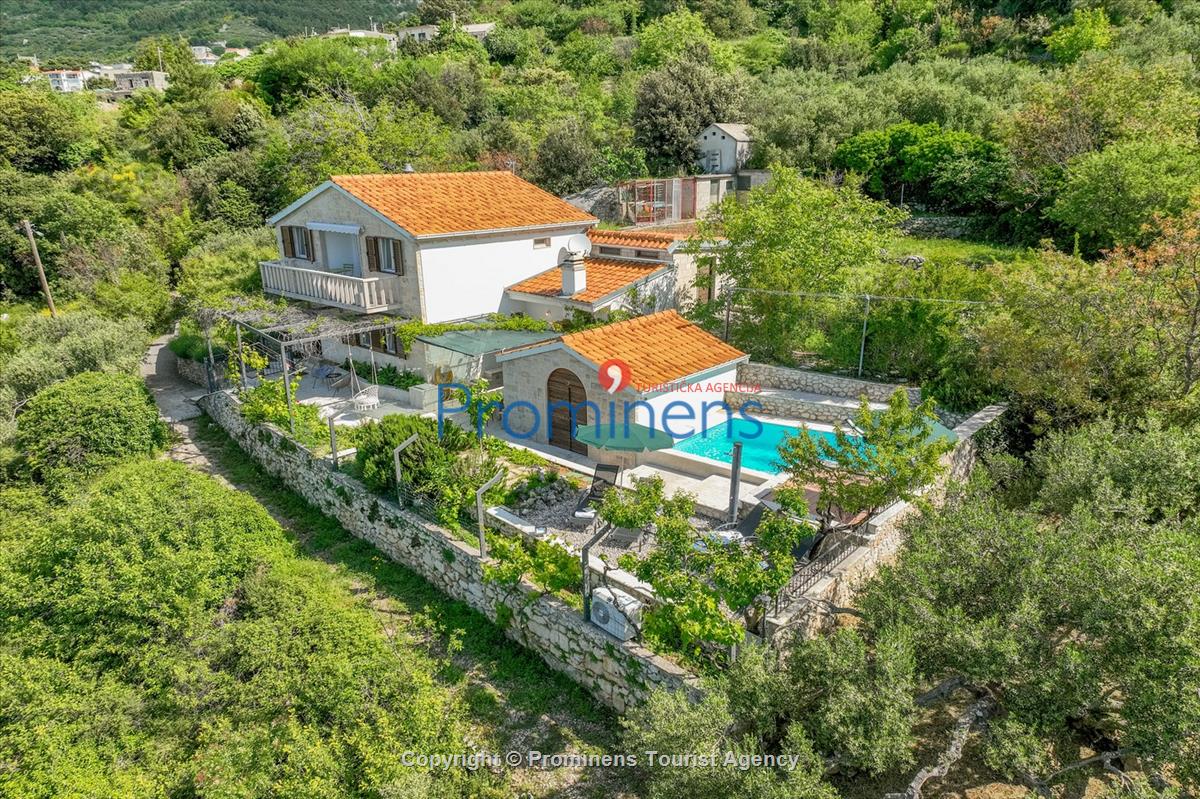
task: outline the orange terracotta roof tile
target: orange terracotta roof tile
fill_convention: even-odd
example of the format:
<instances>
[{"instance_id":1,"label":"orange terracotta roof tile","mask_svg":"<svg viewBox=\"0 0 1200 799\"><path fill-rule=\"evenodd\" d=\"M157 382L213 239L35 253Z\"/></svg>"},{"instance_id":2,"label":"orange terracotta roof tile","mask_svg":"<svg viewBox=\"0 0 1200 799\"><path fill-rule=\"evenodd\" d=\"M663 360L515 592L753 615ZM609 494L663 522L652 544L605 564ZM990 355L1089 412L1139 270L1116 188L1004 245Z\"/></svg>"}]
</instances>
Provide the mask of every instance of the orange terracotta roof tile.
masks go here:
<instances>
[{"instance_id":1,"label":"orange terracotta roof tile","mask_svg":"<svg viewBox=\"0 0 1200 799\"><path fill-rule=\"evenodd\" d=\"M414 173L332 176L332 182L403 228L416 236L579 223L594 223L596 218L507 171L438 173Z\"/></svg>"},{"instance_id":2,"label":"orange terracotta roof tile","mask_svg":"<svg viewBox=\"0 0 1200 799\"><path fill-rule=\"evenodd\" d=\"M644 230L634 228L601 230L593 228L588 231L589 238L594 244L604 246L613 246L646 249L666 250L686 236L668 232Z\"/></svg>"},{"instance_id":3,"label":"orange terracotta roof tile","mask_svg":"<svg viewBox=\"0 0 1200 799\"><path fill-rule=\"evenodd\" d=\"M669 310L562 336L562 343L598 365L611 358L620 359L630 366L632 384L639 389L670 383L714 367L729 363L745 356L742 352L680 316L675 310Z\"/></svg>"},{"instance_id":4,"label":"orange terracotta roof tile","mask_svg":"<svg viewBox=\"0 0 1200 799\"><path fill-rule=\"evenodd\" d=\"M586 289L573 295L569 299L580 302L591 303L629 287L665 268L667 264L651 264L590 257L584 259L586 281ZM562 288L561 267L554 267L507 288L511 291L560 298Z\"/></svg>"}]
</instances>

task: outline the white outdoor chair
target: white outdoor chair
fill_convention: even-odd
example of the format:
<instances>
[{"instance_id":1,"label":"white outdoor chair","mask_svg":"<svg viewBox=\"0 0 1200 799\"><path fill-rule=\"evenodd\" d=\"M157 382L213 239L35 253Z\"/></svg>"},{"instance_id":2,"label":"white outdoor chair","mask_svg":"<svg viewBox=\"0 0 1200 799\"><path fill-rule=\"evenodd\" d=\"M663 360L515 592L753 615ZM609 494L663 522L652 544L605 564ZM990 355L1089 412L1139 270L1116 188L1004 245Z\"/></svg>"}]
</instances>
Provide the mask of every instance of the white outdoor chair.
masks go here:
<instances>
[{"instance_id":1,"label":"white outdoor chair","mask_svg":"<svg viewBox=\"0 0 1200 799\"><path fill-rule=\"evenodd\" d=\"M377 408L380 404L378 386L374 385L370 385L363 389L353 396L352 401L352 406L356 411L360 411Z\"/></svg>"}]
</instances>

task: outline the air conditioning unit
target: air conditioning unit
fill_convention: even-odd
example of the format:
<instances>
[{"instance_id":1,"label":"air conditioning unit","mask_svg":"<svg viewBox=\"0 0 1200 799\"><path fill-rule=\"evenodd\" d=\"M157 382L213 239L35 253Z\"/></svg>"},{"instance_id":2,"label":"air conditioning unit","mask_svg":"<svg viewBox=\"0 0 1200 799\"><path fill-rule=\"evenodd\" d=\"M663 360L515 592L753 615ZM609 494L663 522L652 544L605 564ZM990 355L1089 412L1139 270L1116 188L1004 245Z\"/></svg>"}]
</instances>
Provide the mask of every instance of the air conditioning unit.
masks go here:
<instances>
[{"instance_id":1,"label":"air conditioning unit","mask_svg":"<svg viewBox=\"0 0 1200 799\"><path fill-rule=\"evenodd\" d=\"M629 640L637 634L635 625L640 623L643 604L628 594L618 590L602 587L592 591L590 617L594 624L620 640L624 641Z\"/></svg>"}]
</instances>

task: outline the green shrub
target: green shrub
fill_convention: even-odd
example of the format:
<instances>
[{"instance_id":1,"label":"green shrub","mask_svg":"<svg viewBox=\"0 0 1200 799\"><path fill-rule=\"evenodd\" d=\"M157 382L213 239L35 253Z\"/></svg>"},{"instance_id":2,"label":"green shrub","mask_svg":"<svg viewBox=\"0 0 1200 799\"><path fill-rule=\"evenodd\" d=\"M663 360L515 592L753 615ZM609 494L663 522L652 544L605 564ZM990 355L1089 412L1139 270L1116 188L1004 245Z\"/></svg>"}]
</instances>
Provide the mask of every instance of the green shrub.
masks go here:
<instances>
[{"instance_id":1,"label":"green shrub","mask_svg":"<svg viewBox=\"0 0 1200 799\"><path fill-rule=\"evenodd\" d=\"M172 338L168 343L168 347L177 357L202 363L207 357L207 343L204 337L198 333L187 331L181 331L179 335ZM214 346L214 355L216 349Z\"/></svg>"},{"instance_id":2,"label":"green shrub","mask_svg":"<svg viewBox=\"0 0 1200 799\"><path fill-rule=\"evenodd\" d=\"M55 382L86 371L133 373L144 355L149 338L142 323L132 318L114 320L86 312L65 312L56 318L40 315L32 316L20 323L16 333L20 348L4 361L0 371L0 384L10 388L18 401L27 398Z\"/></svg>"},{"instance_id":3,"label":"green shrub","mask_svg":"<svg viewBox=\"0 0 1200 799\"><path fill-rule=\"evenodd\" d=\"M367 485L377 493L395 495L396 486L393 450L415 433L417 440L401 452L401 470L408 490L416 501L435 514L439 522L456 525L473 505L475 491L501 468L499 463L487 453L475 450L466 455L473 437L453 424L446 424L439 438L436 421L410 415L390 415L378 422L370 422L361 426L357 442L356 463ZM489 495L489 501L498 501L503 495L502 480Z\"/></svg>"},{"instance_id":4,"label":"green shrub","mask_svg":"<svg viewBox=\"0 0 1200 799\"><path fill-rule=\"evenodd\" d=\"M372 380L378 384L403 389L407 389L425 382L425 378L419 373L409 370L400 370L390 364L373 369L369 362L358 360L353 362L354 369L359 378L366 380ZM346 359L343 363L343 368L350 369L350 360Z\"/></svg>"},{"instance_id":5,"label":"green shrub","mask_svg":"<svg viewBox=\"0 0 1200 799\"><path fill-rule=\"evenodd\" d=\"M397 751L463 752L463 704L436 679L438 664L413 647L394 647L370 613L323 562L297 556L277 523L251 497L176 463L145 461L115 468L78 501L50 515L17 497L24 514L18 536L6 536L0 626L7 647L0 655L0 706L22 708L0 727L0 750L21 766L5 773L6 796L66 796L81 789L100 796L157 796L173 785L195 786L199 795L229 795L221 786L271 786L283 796L486 795L487 776L448 773L438 777L441 794L423 770L400 765ZM0 509L11 505L0 493Z\"/></svg>"},{"instance_id":6,"label":"green shrub","mask_svg":"<svg viewBox=\"0 0 1200 799\"><path fill-rule=\"evenodd\" d=\"M160 419L149 392L141 380L131 375L86 372L45 389L34 396L18 419L17 444L26 453L28 469L33 476L57 488L64 487L68 478L74 480L115 462L135 456L150 454L162 447L167 439L167 428Z\"/></svg>"},{"instance_id":7,"label":"green shrub","mask_svg":"<svg viewBox=\"0 0 1200 799\"><path fill-rule=\"evenodd\" d=\"M172 298L165 284L144 273L126 270L121 272L115 281L98 283L93 293L93 298L98 308L107 316L117 319L133 318L139 320L150 330L162 330L169 322L173 309Z\"/></svg>"},{"instance_id":8,"label":"green shrub","mask_svg":"<svg viewBox=\"0 0 1200 799\"><path fill-rule=\"evenodd\" d=\"M295 398L300 378L294 378L291 383L292 412L289 416L287 399L285 395L282 378L274 380L267 380L241 393L242 408L241 412L244 419L254 424L269 422L286 432L290 432L291 418L295 419L294 437L301 443L310 448L319 446L328 441L328 427L316 407L298 402Z\"/></svg>"},{"instance_id":9,"label":"green shrub","mask_svg":"<svg viewBox=\"0 0 1200 799\"><path fill-rule=\"evenodd\" d=\"M273 231L268 228L214 233L187 252L180 262L180 277L178 289L183 300L189 303L218 302L227 297L237 295L253 295L262 290L258 262L277 257Z\"/></svg>"}]
</instances>

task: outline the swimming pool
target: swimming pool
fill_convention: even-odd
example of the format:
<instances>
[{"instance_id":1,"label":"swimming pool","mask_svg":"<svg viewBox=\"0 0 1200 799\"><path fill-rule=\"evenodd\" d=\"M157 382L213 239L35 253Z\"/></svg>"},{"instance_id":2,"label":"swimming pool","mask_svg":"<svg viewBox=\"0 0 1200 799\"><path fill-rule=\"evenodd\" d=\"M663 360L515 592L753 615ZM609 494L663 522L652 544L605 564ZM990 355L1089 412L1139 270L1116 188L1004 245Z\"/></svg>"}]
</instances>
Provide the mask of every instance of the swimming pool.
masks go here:
<instances>
[{"instance_id":1,"label":"swimming pool","mask_svg":"<svg viewBox=\"0 0 1200 799\"><path fill-rule=\"evenodd\" d=\"M742 464L744 468L770 473L777 473L781 471L778 461L778 448L787 436L796 435L801 428L768 422L759 422L762 427L761 434L751 438L757 431L757 425L752 421L736 418L710 428L706 434L697 434L674 443L674 451L700 456L725 463L731 463L734 441L743 441ZM836 440L833 432L808 428L808 435L814 439L822 439L836 446Z\"/></svg>"}]
</instances>

